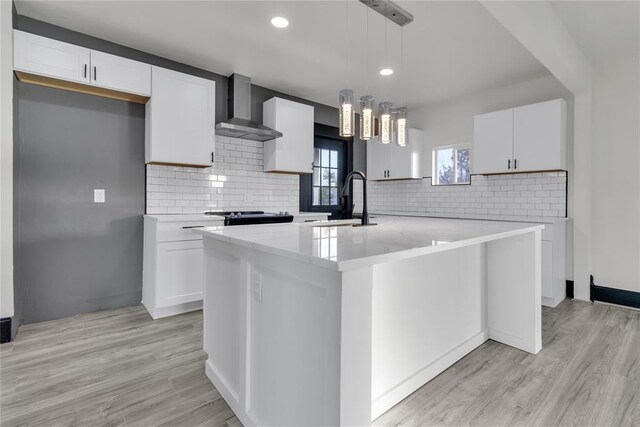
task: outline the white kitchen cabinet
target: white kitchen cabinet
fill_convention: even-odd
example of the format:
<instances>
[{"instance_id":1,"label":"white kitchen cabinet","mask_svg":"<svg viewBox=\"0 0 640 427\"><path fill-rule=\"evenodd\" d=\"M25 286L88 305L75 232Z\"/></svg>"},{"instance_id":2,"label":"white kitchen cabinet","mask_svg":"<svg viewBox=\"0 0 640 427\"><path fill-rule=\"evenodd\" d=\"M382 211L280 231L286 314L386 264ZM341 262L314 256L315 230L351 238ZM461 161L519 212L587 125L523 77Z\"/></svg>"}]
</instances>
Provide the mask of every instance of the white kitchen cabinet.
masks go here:
<instances>
[{"instance_id":1,"label":"white kitchen cabinet","mask_svg":"<svg viewBox=\"0 0 640 427\"><path fill-rule=\"evenodd\" d=\"M151 96L151 65L97 51L91 50L91 71L90 75L92 84L99 87L146 96Z\"/></svg>"},{"instance_id":2,"label":"white kitchen cabinet","mask_svg":"<svg viewBox=\"0 0 640 427\"><path fill-rule=\"evenodd\" d=\"M20 31L14 29L14 70L21 81L112 98L144 103L151 94L151 65L70 44Z\"/></svg>"},{"instance_id":3,"label":"white kitchen cabinet","mask_svg":"<svg viewBox=\"0 0 640 427\"><path fill-rule=\"evenodd\" d=\"M549 101L480 115L474 116L474 137L472 153L473 174L513 173L552 170L566 170L566 103L562 98Z\"/></svg>"},{"instance_id":4,"label":"white kitchen cabinet","mask_svg":"<svg viewBox=\"0 0 640 427\"><path fill-rule=\"evenodd\" d=\"M513 127L514 137L513 154L515 170L539 171L544 170L561 170L566 169L566 102L560 99L514 108L513 113Z\"/></svg>"},{"instance_id":5,"label":"white kitchen cabinet","mask_svg":"<svg viewBox=\"0 0 640 427\"><path fill-rule=\"evenodd\" d=\"M424 136L421 130L409 128L409 142L404 148L395 144L379 144L377 137L367 141L367 178L371 180L410 179L418 179L423 177L422 160L424 145Z\"/></svg>"},{"instance_id":6,"label":"white kitchen cabinet","mask_svg":"<svg viewBox=\"0 0 640 427\"><path fill-rule=\"evenodd\" d=\"M20 31L14 30L13 66L16 71L30 73L56 79L61 79L73 82L89 83L90 50L85 48Z\"/></svg>"},{"instance_id":7,"label":"white kitchen cabinet","mask_svg":"<svg viewBox=\"0 0 640 427\"><path fill-rule=\"evenodd\" d=\"M474 173L481 174L499 173L511 170L511 164L513 156L513 109L499 111L475 116L474 121L474 144L472 152L472 161Z\"/></svg>"},{"instance_id":8,"label":"white kitchen cabinet","mask_svg":"<svg viewBox=\"0 0 640 427\"><path fill-rule=\"evenodd\" d=\"M178 219L171 221L163 220L158 222L158 216L147 215L144 219L143 278L143 295L142 302L149 313L155 319L202 308L203 290L203 249L202 236L192 232L193 228L205 226L222 225L223 217L218 216L204 217L199 221L192 220L186 221Z\"/></svg>"},{"instance_id":9,"label":"white kitchen cabinet","mask_svg":"<svg viewBox=\"0 0 640 427\"><path fill-rule=\"evenodd\" d=\"M380 144L377 137L367 140L367 178L370 180L383 180L387 179L387 172L391 166L391 160L393 144Z\"/></svg>"},{"instance_id":10,"label":"white kitchen cabinet","mask_svg":"<svg viewBox=\"0 0 640 427\"><path fill-rule=\"evenodd\" d=\"M146 105L145 157L146 163L190 165L200 167L207 167L213 165L215 148L215 82L213 81L153 66L152 70L151 87L153 95Z\"/></svg>"},{"instance_id":11,"label":"white kitchen cabinet","mask_svg":"<svg viewBox=\"0 0 640 427\"><path fill-rule=\"evenodd\" d=\"M275 97L263 102L263 124L282 133L282 137L264 142L264 172L276 172L297 173L301 174L312 173L312 169L314 142L314 108L311 106Z\"/></svg>"}]
</instances>

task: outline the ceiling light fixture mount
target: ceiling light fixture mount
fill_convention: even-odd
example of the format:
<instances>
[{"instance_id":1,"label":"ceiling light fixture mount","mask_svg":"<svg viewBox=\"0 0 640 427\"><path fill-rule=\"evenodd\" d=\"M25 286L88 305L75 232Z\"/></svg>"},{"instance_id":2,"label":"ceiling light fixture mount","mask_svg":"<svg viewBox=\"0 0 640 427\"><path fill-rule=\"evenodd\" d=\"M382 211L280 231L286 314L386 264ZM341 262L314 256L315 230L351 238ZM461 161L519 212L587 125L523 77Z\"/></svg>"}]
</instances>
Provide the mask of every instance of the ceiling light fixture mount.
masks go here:
<instances>
[{"instance_id":1,"label":"ceiling light fixture mount","mask_svg":"<svg viewBox=\"0 0 640 427\"><path fill-rule=\"evenodd\" d=\"M289 21L285 18L280 16L276 16L271 19L271 24L276 27L279 28L284 28L288 27L289 23Z\"/></svg>"},{"instance_id":2,"label":"ceiling light fixture mount","mask_svg":"<svg viewBox=\"0 0 640 427\"><path fill-rule=\"evenodd\" d=\"M414 19L413 15L391 1L389 0L358 0L362 3L384 16L384 17L402 27L412 22Z\"/></svg>"}]
</instances>

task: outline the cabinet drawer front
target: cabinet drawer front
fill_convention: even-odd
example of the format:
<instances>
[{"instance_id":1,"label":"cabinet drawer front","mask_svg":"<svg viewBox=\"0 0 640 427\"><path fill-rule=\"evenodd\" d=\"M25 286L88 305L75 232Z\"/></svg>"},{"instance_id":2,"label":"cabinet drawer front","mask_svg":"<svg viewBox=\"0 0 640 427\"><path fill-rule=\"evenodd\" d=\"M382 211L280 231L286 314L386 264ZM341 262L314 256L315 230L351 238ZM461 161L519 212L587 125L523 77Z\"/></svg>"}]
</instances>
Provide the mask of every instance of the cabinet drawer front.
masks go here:
<instances>
[{"instance_id":1,"label":"cabinet drawer front","mask_svg":"<svg viewBox=\"0 0 640 427\"><path fill-rule=\"evenodd\" d=\"M83 83L89 83L90 50L85 48L20 31L14 31L14 69L44 76Z\"/></svg>"},{"instance_id":2,"label":"cabinet drawer front","mask_svg":"<svg viewBox=\"0 0 640 427\"><path fill-rule=\"evenodd\" d=\"M223 221L193 221L195 222L169 223L158 223L157 226L156 242L170 242L185 241L202 240L202 236L192 231L196 229L210 226L223 225Z\"/></svg>"},{"instance_id":3,"label":"cabinet drawer front","mask_svg":"<svg viewBox=\"0 0 640 427\"><path fill-rule=\"evenodd\" d=\"M140 62L96 51L91 51L91 81L93 85L110 89L147 96L151 96L151 66Z\"/></svg>"},{"instance_id":4,"label":"cabinet drawer front","mask_svg":"<svg viewBox=\"0 0 640 427\"><path fill-rule=\"evenodd\" d=\"M157 293L156 300L158 308L195 301L202 299L203 289L203 241L187 241L185 242L165 242L157 244L157 266L156 285Z\"/></svg>"}]
</instances>

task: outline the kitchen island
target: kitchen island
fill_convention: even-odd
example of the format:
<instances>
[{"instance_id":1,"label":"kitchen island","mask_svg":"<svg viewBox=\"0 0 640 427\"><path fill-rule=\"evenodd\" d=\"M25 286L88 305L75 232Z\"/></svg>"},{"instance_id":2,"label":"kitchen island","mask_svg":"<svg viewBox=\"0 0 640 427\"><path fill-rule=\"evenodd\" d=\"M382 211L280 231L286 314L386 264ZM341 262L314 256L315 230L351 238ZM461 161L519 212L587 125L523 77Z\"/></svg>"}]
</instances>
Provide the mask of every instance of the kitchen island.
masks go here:
<instances>
[{"instance_id":1,"label":"kitchen island","mask_svg":"<svg viewBox=\"0 0 640 427\"><path fill-rule=\"evenodd\" d=\"M358 228L341 221L232 227L211 227L193 231L205 236L204 349L208 356L205 372L244 425L366 425L488 339L492 339L536 355L541 348L541 232L543 225L507 222L391 217L372 218L378 225Z\"/></svg>"}]
</instances>

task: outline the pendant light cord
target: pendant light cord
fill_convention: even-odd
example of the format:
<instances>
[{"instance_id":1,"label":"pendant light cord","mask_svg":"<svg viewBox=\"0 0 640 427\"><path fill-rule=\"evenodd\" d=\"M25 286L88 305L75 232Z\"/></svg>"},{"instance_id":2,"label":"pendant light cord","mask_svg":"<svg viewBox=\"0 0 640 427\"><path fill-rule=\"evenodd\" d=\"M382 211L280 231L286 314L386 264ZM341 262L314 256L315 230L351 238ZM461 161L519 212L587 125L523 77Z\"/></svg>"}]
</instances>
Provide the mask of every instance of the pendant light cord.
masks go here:
<instances>
[{"instance_id":1,"label":"pendant light cord","mask_svg":"<svg viewBox=\"0 0 640 427\"><path fill-rule=\"evenodd\" d=\"M346 42L345 40L346 46L346 65L347 63L346 77L347 89L349 86L349 80L350 82L349 75L349 2L348 0L345 2L346 6Z\"/></svg>"},{"instance_id":2,"label":"pendant light cord","mask_svg":"<svg viewBox=\"0 0 640 427\"><path fill-rule=\"evenodd\" d=\"M404 73L404 35L404 27L401 27L401 38L400 61L400 79L398 79L400 87L401 104L404 108L404 91L402 88L402 84L401 80L405 78Z\"/></svg>"},{"instance_id":3,"label":"pendant light cord","mask_svg":"<svg viewBox=\"0 0 640 427\"><path fill-rule=\"evenodd\" d=\"M388 62L388 38L387 34L388 20L389 19L385 18L385 67L389 65ZM388 82L385 86L385 98L389 99L388 98L389 88L389 84Z\"/></svg>"},{"instance_id":4,"label":"pendant light cord","mask_svg":"<svg viewBox=\"0 0 640 427\"><path fill-rule=\"evenodd\" d=\"M367 8L366 13L366 35L365 56L366 60L365 69L365 90L368 94L369 90L368 74L369 72L369 14L370 10L371 9Z\"/></svg>"}]
</instances>

